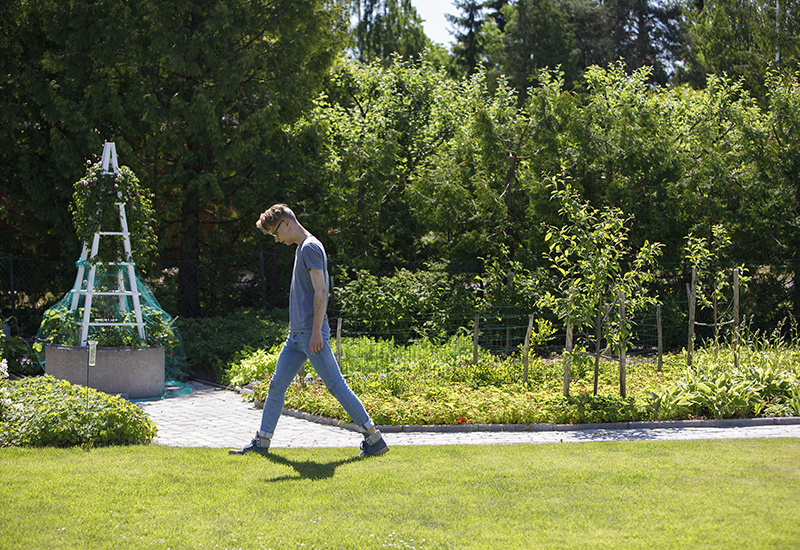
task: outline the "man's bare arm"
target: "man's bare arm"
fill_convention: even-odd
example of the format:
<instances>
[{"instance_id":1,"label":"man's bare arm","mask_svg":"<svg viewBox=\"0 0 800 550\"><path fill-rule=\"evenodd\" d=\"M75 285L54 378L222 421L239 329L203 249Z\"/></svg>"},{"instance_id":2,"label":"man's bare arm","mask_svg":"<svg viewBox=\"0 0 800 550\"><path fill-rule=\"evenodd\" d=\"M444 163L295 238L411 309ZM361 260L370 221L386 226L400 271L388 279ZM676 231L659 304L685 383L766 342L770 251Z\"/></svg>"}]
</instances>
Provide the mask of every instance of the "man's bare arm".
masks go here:
<instances>
[{"instance_id":1,"label":"man's bare arm","mask_svg":"<svg viewBox=\"0 0 800 550\"><path fill-rule=\"evenodd\" d=\"M327 287L324 270L316 269L309 269L309 272L314 290L314 311L311 340L310 341L310 349L311 353L315 353L321 350L323 346L322 336L321 331L327 306Z\"/></svg>"}]
</instances>

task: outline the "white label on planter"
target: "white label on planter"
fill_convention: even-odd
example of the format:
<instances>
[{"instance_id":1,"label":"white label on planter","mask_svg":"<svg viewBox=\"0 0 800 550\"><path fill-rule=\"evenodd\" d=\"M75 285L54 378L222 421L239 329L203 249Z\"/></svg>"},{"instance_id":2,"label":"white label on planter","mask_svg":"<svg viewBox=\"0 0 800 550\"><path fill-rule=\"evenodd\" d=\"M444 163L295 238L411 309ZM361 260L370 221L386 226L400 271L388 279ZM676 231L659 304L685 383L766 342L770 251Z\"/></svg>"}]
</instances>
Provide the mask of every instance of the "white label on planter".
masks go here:
<instances>
[{"instance_id":1,"label":"white label on planter","mask_svg":"<svg viewBox=\"0 0 800 550\"><path fill-rule=\"evenodd\" d=\"M96 366L96 353L98 341L91 340L87 342L89 347L89 355L88 366Z\"/></svg>"}]
</instances>

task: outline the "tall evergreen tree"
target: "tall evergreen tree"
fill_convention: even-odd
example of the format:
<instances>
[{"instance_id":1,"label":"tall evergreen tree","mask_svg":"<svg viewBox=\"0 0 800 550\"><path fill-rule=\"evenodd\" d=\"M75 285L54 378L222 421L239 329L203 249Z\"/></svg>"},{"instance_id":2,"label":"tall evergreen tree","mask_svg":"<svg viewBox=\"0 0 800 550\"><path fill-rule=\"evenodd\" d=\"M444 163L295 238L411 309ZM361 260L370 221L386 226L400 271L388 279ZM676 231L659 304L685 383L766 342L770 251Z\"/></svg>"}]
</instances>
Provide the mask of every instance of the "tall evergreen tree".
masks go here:
<instances>
[{"instance_id":1,"label":"tall evergreen tree","mask_svg":"<svg viewBox=\"0 0 800 550\"><path fill-rule=\"evenodd\" d=\"M159 219L158 233L163 257L181 261L179 285L181 316L195 316L202 313L193 261L230 252L252 233L252 219L283 183L283 128L300 114L316 90L340 45L333 33L339 13L329 10L324 0L276 0L268 2L243 0L179 3L150 0L100 0L93 3L32 0L15 12L15 64L10 89L2 92L12 117L3 133L22 137L4 150L1 165L18 167L4 183L7 198L16 205L26 205L45 231L54 228L65 234L70 225L67 216L71 187L85 168L84 161L100 153L103 141L115 141L122 163L129 165L154 194Z\"/></svg>"},{"instance_id":2,"label":"tall evergreen tree","mask_svg":"<svg viewBox=\"0 0 800 550\"><path fill-rule=\"evenodd\" d=\"M355 0L353 4L356 12L356 24L352 31L356 59L363 62L370 62L376 59L382 59L388 64L392 54L398 54L404 58L418 59L431 44L429 38L425 35L421 18L410 0Z\"/></svg>"},{"instance_id":3,"label":"tall evergreen tree","mask_svg":"<svg viewBox=\"0 0 800 550\"><path fill-rule=\"evenodd\" d=\"M594 0L564 0L563 5L575 35L575 48L577 57L576 66L576 72L582 74L590 67L594 65L606 67L611 63L616 60L614 43L611 34L608 29L612 26L610 22L610 15L607 3L599 3ZM567 84L574 84L573 80Z\"/></svg>"},{"instance_id":4,"label":"tall evergreen tree","mask_svg":"<svg viewBox=\"0 0 800 550\"><path fill-rule=\"evenodd\" d=\"M800 12L789 0L707 0L687 5L685 9L689 33L684 69L680 75L683 80L704 86L706 74L726 74L732 77L743 79L748 90L765 106L768 102L765 82L768 69L776 69L790 74L800 69L800 41L796 40L800 32Z\"/></svg>"},{"instance_id":5,"label":"tall evergreen tree","mask_svg":"<svg viewBox=\"0 0 800 550\"><path fill-rule=\"evenodd\" d=\"M455 28L454 35L456 41L453 45L452 50L457 65L464 74L471 75L475 73L479 65L482 52L480 40L480 35L484 22L483 12L485 4L472 0L454 0L454 6L459 10L460 15L445 14L447 19Z\"/></svg>"},{"instance_id":6,"label":"tall evergreen tree","mask_svg":"<svg viewBox=\"0 0 800 550\"><path fill-rule=\"evenodd\" d=\"M579 77L574 70L577 60L575 45L575 33L566 13L559 2L548 0L518 0L506 27L505 42L505 58L502 66L517 90L523 94L533 79L541 69L559 67L567 74L566 81L572 81Z\"/></svg>"},{"instance_id":7,"label":"tall evergreen tree","mask_svg":"<svg viewBox=\"0 0 800 550\"><path fill-rule=\"evenodd\" d=\"M681 15L683 10L675 0L610 0L604 4L609 11L611 25L608 29L613 41L614 59L609 60L623 59L628 72L644 67L652 68L651 83L664 84L668 83L674 71L675 64L679 59L682 46Z\"/></svg>"},{"instance_id":8,"label":"tall evergreen tree","mask_svg":"<svg viewBox=\"0 0 800 550\"><path fill-rule=\"evenodd\" d=\"M483 6L489 11L488 16L492 18L497 26L498 30L502 33L504 33L507 20L502 8L510 4L509 0L487 0Z\"/></svg>"}]
</instances>

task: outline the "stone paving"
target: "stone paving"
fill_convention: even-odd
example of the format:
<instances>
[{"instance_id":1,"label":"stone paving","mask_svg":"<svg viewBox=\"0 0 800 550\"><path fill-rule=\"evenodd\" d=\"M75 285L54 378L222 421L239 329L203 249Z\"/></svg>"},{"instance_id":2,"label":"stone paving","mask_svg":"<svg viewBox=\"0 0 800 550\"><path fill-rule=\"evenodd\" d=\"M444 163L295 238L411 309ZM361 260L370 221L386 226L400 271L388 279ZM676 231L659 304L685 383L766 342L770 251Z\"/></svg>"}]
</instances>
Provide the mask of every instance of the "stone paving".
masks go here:
<instances>
[{"instance_id":1,"label":"stone paving","mask_svg":"<svg viewBox=\"0 0 800 550\"><path fill-rule=\"evenodd\" d=\"M530 427L505 426L388 427L382 429L388 445L510 444L525 443L555 443L642 440L722 439L783 437L800 438L800 418L778 418L729 421L699 421L568 426L543 425ZM169 446L223 448L239 448L251 440L260 423L261 411L231 390L193 381L187 384L192 388L191 393L159 400L137 402L138 406L147 412L159 429L154 443ZM341 427L323 419L308 420L288 411L280 419L271 444L271 448L317 447L358 447L363 437L351 427Z\"/></svg>"}]
</instances>

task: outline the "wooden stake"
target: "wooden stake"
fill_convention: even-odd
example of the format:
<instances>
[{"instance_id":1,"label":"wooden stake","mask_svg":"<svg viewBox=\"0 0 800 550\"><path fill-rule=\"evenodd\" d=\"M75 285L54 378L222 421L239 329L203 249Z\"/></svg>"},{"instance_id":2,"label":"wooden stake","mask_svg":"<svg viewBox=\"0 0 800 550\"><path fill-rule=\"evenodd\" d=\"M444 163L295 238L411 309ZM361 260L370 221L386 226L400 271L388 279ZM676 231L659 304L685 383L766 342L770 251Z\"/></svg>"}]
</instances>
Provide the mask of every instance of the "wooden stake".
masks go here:
<instances>
[{"instance_id":1,"label":"wooden stake","mask_svg":"<svg viewBox=\"0 0 800 550\"><path fill-rule=\"evenodd\" d=\"M569 397L569 392L571 373L571 368L570 357L567 353L564 362L563 392L565 397ZM566 331L566 336L565 351L572 352L573 348L573 328L568 317Z\"/></svg>"},{"instance_id":2,"label":"wooden stake","mask_svg":"<svg viewBox=\"0 0 800 550\"><path fill-rule=\"evenodd\" d=\"M534 316L531 314L529 316L528 325L525 338L524 349L524 357L523 380L524 383L527 387L528 379L529 359L530 343L532 332Z\"/></svg>"},{"instance_id":3,"label":"wooden stake","mask_svg":"<svg viewBox=\"0 0 800 550\"><path fill-rule=\"evenodd\" d=\"M663 338L662 329L661 308L661 304L658 303L656 312L657 320L657 327L658 349L657 368L657 372L661 372L663 363Z\"/></svg>"},{"instance_id":4,"label":"wooden stake","mask_svg":"<svg viewBox=\"0 0 800 550\"><path fill-rule=\"evenodd\" d=\"M342 369L342 346L341 346L342 328L343 320L340 316L337 321L336 344L336 359L339 366L340 370Z\"/></svg>"},{"instance_id":5,"label":"wooden stake","mask_svg":"<svg viewBox=\"0 0 800 550\"><path fill-rule=\"evenodd\" d=\"M622 337L620 340L619 367L620 383L620 394L622 398L626 398L626 340ZM621 292L618 296L620 316L620 330L624 333L626 321L626 310L625 295Z\"/></svg>"},{"instance_id":6,"label":"wooden stake","mask_svg":"<svg viewBox=\"0 0 800 550\"><path fill-rule=\"evenodd\" d=\"M689 304L689 324L687 350L687 366L692 367L692 360L694 336L695 320L695 311L696 273L696 268L692 268L692 275L691 286L687 285L687 293Z\"/></svg>"},{"instance_id":7,"label":"wooden stake","mask_svg":"<svg viewBox=\"0 0 800 550\"><path fill-rule=\"evenodd\" d=\"M596 320L596 344L595 355L594 378L593 395L597 396L598 392L599 370L599 365L601 353L601 339L603 319L603 297L602 290L599 297L598 310Z\"/></svg>"},{"instance_id":8,"label":"wooden stake","mask_svg":"<svg viewBox=\"0 0 800 550\"><path fill-rule=\"evenodd\" d=\"M734 350L734 367L738 370L738 348L740 332L740 319L739 312L740 302L739 304L740 296L740 275L738 268L734 270L733 278L734 290L734 344L733 342Z\"/></svg>"},{"instance_id":9,"label":"wooden stake","mask_svg":"<svg viewBox=\"0 0 800 550\"><path fill-rule=\"evenodd\" d=\"M474 319L473 345L473 365L477 365L478 361L478 351L479 329L479 313L476 311Z\"/></svg>"}]
</instances>

